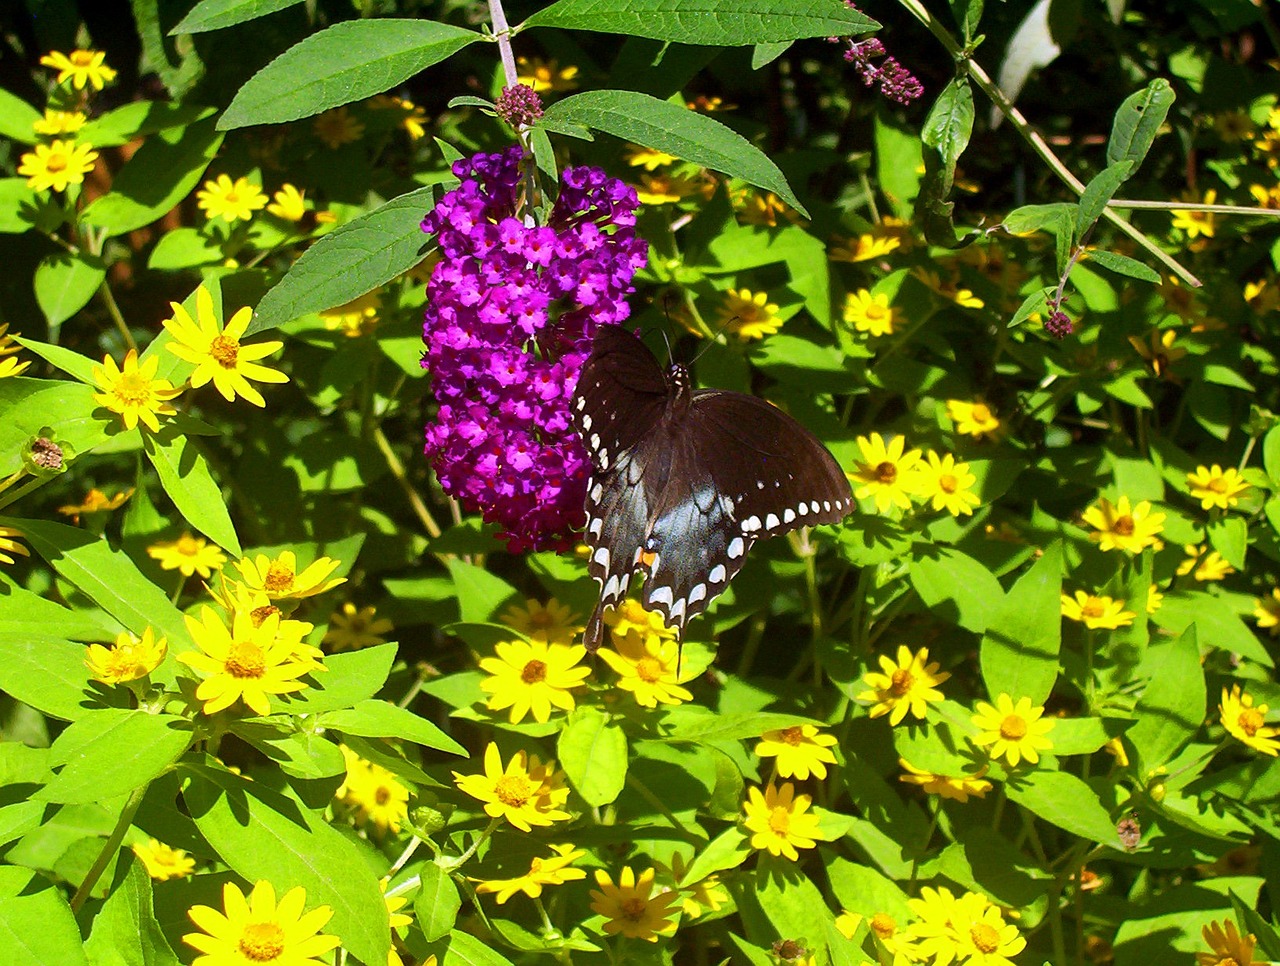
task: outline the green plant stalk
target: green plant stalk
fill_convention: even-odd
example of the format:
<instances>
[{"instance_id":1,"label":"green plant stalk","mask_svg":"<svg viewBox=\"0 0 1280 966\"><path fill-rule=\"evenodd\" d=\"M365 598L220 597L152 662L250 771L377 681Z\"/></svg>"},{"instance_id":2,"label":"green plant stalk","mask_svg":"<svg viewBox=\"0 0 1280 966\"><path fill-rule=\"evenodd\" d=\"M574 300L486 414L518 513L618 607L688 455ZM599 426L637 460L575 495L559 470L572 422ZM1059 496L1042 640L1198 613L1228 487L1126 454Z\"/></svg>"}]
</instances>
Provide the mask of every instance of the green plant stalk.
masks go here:
<instances>
[{"instance_id":1,"label":"green plant stalk","mask_svg":"<svg viewBox=\"0 0 1280 966\"><path fill-rule=\"evenodd\" d=\"M52 476L36 476L11 492L0 496L0 511L42 486L52 478Z\"/></svg>"},{"instance_id":2,"label":"green plant stalk","mask_svg":"<svg viewBox=\"0 0 1280 966\"><path fill-rule=\"evenodd\" d=\"M423 501L409 481L403 464L395 453L380 426L373 426L371 437L383 456L397 483L404 493L424 529L431 538L438 538L442 531Z\"/></svg>"},{"instance_id":3,"label":"green plant stalk","mask_svg":"<svg viewBox=\"0 0 1280 966\"><path fill-rule=\"evenodd\" d=\"M111 833L70 902L70 907L73 912L78 912L83 906L93 888L118 850L149 787L150 782L134 790L127 801Z\"/></svg>"}]
</instances>

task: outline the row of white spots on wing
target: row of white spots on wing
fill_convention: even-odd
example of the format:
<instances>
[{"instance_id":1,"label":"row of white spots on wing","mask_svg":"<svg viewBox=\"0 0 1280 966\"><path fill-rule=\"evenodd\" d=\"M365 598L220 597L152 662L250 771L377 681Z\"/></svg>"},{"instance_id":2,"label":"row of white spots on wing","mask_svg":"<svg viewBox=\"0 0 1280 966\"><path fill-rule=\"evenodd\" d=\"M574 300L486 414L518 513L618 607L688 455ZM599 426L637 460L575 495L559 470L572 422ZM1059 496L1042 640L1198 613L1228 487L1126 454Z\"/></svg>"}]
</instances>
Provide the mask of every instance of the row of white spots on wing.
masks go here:
<instances>
[{"instance_id":1,"label":"row of white spots on wing","mask_svg":"<svg viewBox=\"0 0 1280 966\"><path fill-rule=\"evenodd\" d=\"M706 598L706 585L700 582L692 587L687 598L691 606L700 602Z\"/></svg>"},{"instance_id":2,"label":"row of white spots on wing","mask_svg":"<svg viewBox=\"0 0 1280 966\"><path fill-rule=\"evenodd\" d=\"M610 553L607 547L599 547L596 551L593 557L593 562L601 565L607 570L609 566L610 558Z\"/></svg>"},{"instance_id":3,"label":"row of white spots on wing","mask_svg":"<svg viewBox=\"0 0 1280 966\"><path fill-rule=\"evenodd\" d=\"M602 585L601 598L605 604L612 604L625 595L629 582L630 574L614 574Z\"/></svg>"},{"instance_id":4,"label":"row of white spots on wing","mask_svg":"<svg viewBox=\"0 0 1280 966\"><path fill-rule=\"evenodd\" d=\"M603 524L603 517L592 517L589 521L587 529L588 534L595 538L601 535Z\"/></svg>"},{"instance_id":5,"label":"row of white spots on wing","mask_svg":"<svg viewBox=\"0 0 1280 966\"><path fill-rule=\"evenodd\" d=\"M708 574L708 579L714 584L720 584L725 582L727 577L727 571L724 565L718 563Z\"/></svg>"},{"instance_id":6,"label":"row of white spots on wing","mask_svg":"<svg viewBox=\"0 0 1280 966\"><path fill-rule=\"evenodd\" d=\"M686 611L686 599L680 599L673 604L670 608L670 618L671 622L682 625L685 619Z\"/></svg>"},{"instance_id":7,"label":"row of white spots on wing","mask_svg":"<svg viewBox=\"0 0 1280 966\"><path fill-rule=\"evenodd\" d=\"M734 517L735 504L733 499L727 496L722 495L719 500L721 511L731 519L735 518Z\"/></svg>"},{"instance_id":8,"label":"row of white spots on wing","mask_svg":"<svg viewBox=\"0 0 1280 966\"><path fill-rule=\"evenodd\" d=\"M589 448L593 451L599 450L600 446L600 437L598 434L592 433L589 438ZM584 420L584 428L590 429L585 424L585 418Z\"/></svg>"},{"instance_id":9,"label":"row of white spots on wing","mask_svg":"<svg viewBox=\"0 0 1280 966\"><path fill-rule=\"evenodd\" d=\"M758 516L752 515L741 522L741 530L746 533L750 533L760 529L761 522Z\"/></svg>"},{"instance_id":10,"label":"row of white spots on wing","mask_svg":"<svg viewBox=\"0 0 1280 966\"><path fill-rule=\"evenodd\" d=\"M767 513L765 520L765 528L768 530L773 530L777 528L781 525L781 521L777 515L773 513Z\"/></svg>"},{"instance_id":11,"label":"row of white spots on wing","mask_svg":"<svg viewBox=\"0 0 1280 966\"><path fill-rule=\"evenodd\" d=\"M672 606L674 599L673 591L671 587L664 586L653 589L649 594L649 599L655 603L664 604L668 607Z\"/></svg>"},{"instance_id":12,"label":"row of white spots on wing","mask_svg":"<svg viewBox=\"0 0 1280 966\"><path fill-rule=\"evenodd\" d=\"M582 428L588 432L592 426L592 417L588 414L584 414L581 419ZM581 400L578 408L582 409Z\"/></svg>"},{"instance_id":13,"label":"row of white spots on wing","mask_svg":"<svg viewBox=\"0 0 1280 966\"><path fill-rule=\"evenodd\" d=\"M726 553L731 559L735 559L743 555L745 551L745 541L740 537L735 537L730 542L727 548Z\"/></svg>"},{"instance_id":14,"label":"row of white spots on wing","mask_svg":"<svg viewBox=\"0 0 1280 966\"><path fill-rule=\"evenodd\" d=\"M593 503L597 504L601 501L603 494L603 486L599 483L595 483L590 490L590 498Z\"/></svg>"},{"instance_id":15,"label":"row of white spots on wing","mask_svg":"<svg viewBox=\"0 0 1280 966\"><path fill-rule=\"evenodd\" d=\"M584 409L586 404L586 400L585 396L579 395L576 401L576 408L579 412ZM585 417L585 419L589 419L589 417Z\"/></svg>"},{"instance_id":16,"label":"row of white spots on wing","mask_svg":"<svg viewBox=\"0 0 1280 966\"><path fill-rule=\"evenodd\" d=\"M783 515L783 522L789 524L793 522L796 518L796 513L790 508L785 508Z\"/></svg>"}]
</instances>

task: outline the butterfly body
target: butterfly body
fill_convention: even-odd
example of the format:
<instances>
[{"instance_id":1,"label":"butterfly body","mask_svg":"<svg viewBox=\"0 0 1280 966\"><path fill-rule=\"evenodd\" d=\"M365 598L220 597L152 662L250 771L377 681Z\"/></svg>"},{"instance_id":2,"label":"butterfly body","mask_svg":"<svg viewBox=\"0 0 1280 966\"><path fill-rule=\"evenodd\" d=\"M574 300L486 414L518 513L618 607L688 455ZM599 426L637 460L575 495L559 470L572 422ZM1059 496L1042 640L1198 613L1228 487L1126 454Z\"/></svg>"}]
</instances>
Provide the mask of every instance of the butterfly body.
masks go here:
<instances>
[{"instance_id":1,"label":"butterfly body","mask_svg":"<svg viewBox=\"0 0 1280 966\"><path fill-rule=\"evenodd\" d=\"M603 638L602 611L623 599L636 572L646 574L642 602L682 635L686 622L704 610L739 570L755 540L807 525L838 522L852 509L850 482L821 443L790 417L755 396L713 389L692 389L687 369L675 364L665 372L640 340L616 324L600 327L579 379L573 410L575 427L588 450L593 468L586 504L589 571L601 586L600 598L585 631L586 648L594 652Z\"/></svg>"}]
</instances>

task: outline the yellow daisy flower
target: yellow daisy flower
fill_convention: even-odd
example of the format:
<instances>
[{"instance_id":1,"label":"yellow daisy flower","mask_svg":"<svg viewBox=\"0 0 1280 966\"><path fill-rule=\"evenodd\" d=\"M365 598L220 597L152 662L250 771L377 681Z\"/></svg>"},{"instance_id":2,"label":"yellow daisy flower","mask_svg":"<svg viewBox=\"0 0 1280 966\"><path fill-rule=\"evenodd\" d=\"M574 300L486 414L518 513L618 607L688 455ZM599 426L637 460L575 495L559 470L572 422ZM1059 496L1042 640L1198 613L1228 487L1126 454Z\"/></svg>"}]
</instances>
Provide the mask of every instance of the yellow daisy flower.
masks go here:
<instances>
[{"instance_id":1,"label":"yellow daisy flower","mask_svg":"<svg viewBox=\"0 0 1280 966\"><path fill-rule=\"evenodd\" d=\"M675 629L667 627L660 611L646 609L639 601L632 598L626 598L615 607L607 609L603 616L603 623L609 627L614 644L624 646L634 635L638 635L643 639L675 640Z\"/></svg>"},{"instance_id":2,"label":"yellow daisy flower","mask_svg":"<svg viewBox=\"0 0 1280 966\"><path fill-rule=\"evenodd\" d=\"M241 701L257 715L270 715L268 696L294 692L310 685L296 680L311 669L293 658L297 640L280 635L280 617L274 613L255 628L248 612L236 612L230 630L210 607L202 604L200 620L185 614L184 622L201 652L186 651L177 659L205 675L195 694L197 700L204 702L203 713L211 715Z\"/></svg>"},{"instance_id":3,"label":"yellow daisy flower","mask_svg":"<svg viewBox=\"0 0 1280 966\"><path fill-rule=\"evenodd\" d=\"M753 786L748 789L748 796L743 805L745 829L752 833L750 843L753 848L795 861L799 859L798 849L814 848L820 832L818 816L807 812L813 802L811 796L802 794L796 797L794 785L785 782L780 788L770 783L762 794L759 788Z\"/></svg>"},{"instance_id":4,"label":"yellow daisy flower","mask_svg":"<svg viewBox=\"0 0 1280 966\"><path fill-rule=\"evenodd\" d=\"M630 866L624 866L616 886L608 873L599 869L595 871L595 878L600 889L589 892L592 898L591 910L605 917L604 930L607 935L621 935L627 938L656 942L659 934L674 934L678 910L670 908L680 897L675 891L654 891L655 869L651 868L641 873L638 880Z\"/></svg>"},{"instance_id":5,"label":"yellow daisy flower","mask_svg":"<svg viewBox=\"0 0 1280 966\"><path fill-rule=\"evenodd\" d=\"M247 587L261 591L273 600L286 599L299 599L321 594L346 581L346 577L328 579L330 574L342 564L326 556L319 558L298 573L296 554L290 550L284 550L274 559L260 553L252 560L246 557L234 563Z\"/></svg>"},{"instance_id":6,"label":"yellow daisy flower","mask_svg":"<svg viewBox=\"0 0 1280 966\"><path fill-rule=\"evenodd\" d=\"M329 149L335 149L358 140L363 136L365 129L364 123L354 116L345 105L324 112L317 116L313 124L313 132Z\"/></svg>"},{"instance_id":7,"label":"yellow daisy flower","mask_svg":"<svg viewBox=\"0 0 1280 966\"><path fill-rule=\"evenodd\" d=\"M656 175L641 175L636 187L638 200L641 204L654 206L666 204L675 204L687 198L705 194L705 183L700 179L665 173Z\"/></svg>"},{"instance_id":8,"label":"yellow daisy flower","mask_svg":"<svg viewBox=\"0 0 1280 966\"><path fill-rule=\"evenodd\" d=\"M130 848L143 864L150 878L157 881L185 878L193 873L195 868L195 860L184 851L170 847L152 837L145 843L135 843Z\"/></svg>"},{"instance_id":9,"label":"yellow daisy flower","mask_svg":"<svg viewBox=\"0 0 1280 966\"><path fill-rule=\"evenodd\" d=\"M152 432L160 432L159 416L176 415L176 409L168 402L181 394L183 388L175 388L169 380L155 377L160 361L158 355L153 355L139 366L137 349L130 349L126 355L123 368L119 368L109 355L104 357L103 366L94 366L92 372L95 381L102 391L93 395L94 401L106 409L119 415L126 430L132 430L140 423Z\"/></svg>"},{"instance_id":10,"label":"yellow daisy flower","mask_svg":"<svg viewBox=\"0 0 1280 966\"><path fill-rule=\"evenodd\" d=\"M38 134L49 136L55 136L63 134L73 134L81 128L87 120L87 116L83 113L78 111L66 111L46 109L44 116L33 123L33 130Z\"/></svg>"},{"instance_id":11,"label":"yellow daisy flower","mask_svg":"<svg viewBox=\"0 0 1280 966\"><path fill-rule=\"evenodd\" d=\"M911 505L910 495L913 473L921 458L921 451L917 449L905 451L905 438L897 435L887 446L879 433L871 433L869 437L858 437L857 442L862 458L851 478L858 486L854 493L857 498L874 497L877 511L883 513L894 505L907 510Z\"/></svg>"},{"instance_id":12,"label":"yellow daisy flower","mask_svg":"<svg viewBox=\"0 0 1280 966\"><path fill-rule=\"evenodd\" d=\"M569 819L571 815L560 808L567 802L568 790L563 784L563 773L554 771L554 761L542 766L536 756L527 756L524 751L517 751L504 769L497 745L491 742L486 749L484 759L484 773L479 775L464 775L453 771L455 783L460 790L484 803L484 811L493 818L502 818L521 831L530 832L532 826L548 826L555 822Z\"/></svg>"},{"instance_id":13,"label":"yellow daisy flower","mask_svg":"<svg viewBox=\"0 0 1280 966\"><path fill-rule=\"evenodd\" d=\"M1082 591L1076 591L1073 597L1061 594L1061 612L1064 617L1084 624L1088 629L1116 629L1132 625L1136 613L1124 610L1125 601L1101 595L1095 596Z\"/></svg>"},{"instance_id":14,"label":"yellow daisy flower","mask_svg":"<svg viewBox=\"0 0 1280 966\"><path fill-rule=\"evenodd\" d=\"M785 778L807 779L811 774L821 779L827 776L826 764L836 764L836 759L830 748L837 743L836 737L821 732L814 725L799 725L788 728L768 731L761 735L761 741L755 746L755 754L760 757L774 757L777 774Z\"/></svg>"},{"instance_id":15,"label":"yellow daisy flower","mask_svg":"<svg viewBox=\"0 0 1280 966\"><path fill-rule=\"evenodd\" d=\"M948 888L924 886L919 897L908 900L908 906L916 918L907 928L905 938L912 946L915 958L934 958L939 963L951 963L957 959L961 950L957 933L964 920L959 901Z\"/></svg>"},{"instance_id":16,"label":"yellow daisy flower","mask_svg":"<svg viewBox=\"0 0 1280 966\"><path fill-rule=\"evenodd\" d=\"M612 632L615 650L601 648L597 653L620 677L615 687L631 692L639 706L653 708L660 703L673 705L692 700L692 693L678 684L679 644L673 639L664 639L652 634L644 635L637 631L631 631L621 641L615 628Z\"/></svg>"},{"instance_id":17,"label":"yellow daisy flower","mask_svg":"<svg viewBox=\"0 0 1280 966\"><path fill-rule=\"evenodd\" d=\"M283 220L291 222L298 222L306 215L305 192L301 191L293 185L286 183L273 196L273 202L265 207L267 212Z\"/></svg>"},{"instance_id":18,"label":"yellow daisy flower","mask_svg":"<svg viewBox=\"0 0 1280 966\"><path fill-rule=\"evenodd\" d=\"M1209 550L1207 546L1190 544L1183 546L1186 557L1179 565L1176 572L1178 576L1192 574L1197 582L1208 582L1221 580L1237 571L1217 551Z\"/></svg>"},{"instance_id":19,"label":"yellow daisy flower","mask_svg":"<svg viewBox=\"0 0 1280 966\"><path fill-rule=\"evenodd\" d=\"M945 402L947 415L954 425L956 432L978 438L997 434L1000 428L1000 422L993 409L984 402L978 401L969 402L955 399L950 399Z\"/></svg>"},{"instance_id":20,"label":"yellow daisy flower","mask_svg":"<svg viewBox=\"0 0 1280 966\"><path fill-rule=\"evenodd\" d=\"M1190 241L1202 236L1209 238L1214 237L1216 216L1213 212L1199 211L1183 209L1171 209L1173 213L1172 227L1183 230ZM1204 193L1203 203L1207 205L1215 204L1216 198L1216 190L1210 189Z\"/></svg>"},{"instance_id":21,"label":"yellow daisy flower","mask_svg":"<svg viewBox=\"0 0 1280 966\"><path fill-rule=\"evenodd\" d=\"M635 144L628 144L623 154L629 166L642 167L651 173L658 168L667 166L678 162L680 158L660 150Z\"/></svg>"},{"instance_id":22,"label":"yellow daisy flower","mask_svg":"<svg viewBox=\"0 0 1280 966\"><path fill-rule=\"evenodd\" d=\"M195 962L207 966L239 966L250 963L277 966L325 966L323 956L340 945L340 939L319 932L332 916L332 909L325 904L305 913L306 895L303 887L296 887L286 893L277 905L275 890L269 881L261 880L256 883L248 899L234 883L228 882L223 885L223 913L209 906L195 905L189 909L188 916L201 932L183 935L183 941L201 953Z\"/></svg>"},{"instance_id":23,"label":"yellow daisy flower","mask_svg":"<svg viewBox=\"0 0 1280 966\"><path fill-rule=\"evenodd\" d=\"M984 905L980 912L969 915L957 925L957 943L960 953L958 958L963 960L967 966L1014 966L1011 958L1026 948L1026 940L1020 935L1016 925L1005 922L999 908L986 902L984 897L978 897L983 899ZM960 900L962 909L968 896L977 894L970 893Z\"/></svg>"},{"instance_id":24,"label":"yellow daisy flower","mask_svg":"<svg viewBox=\"0 0 1280 966\"><path fill-rule=\"evenodd\" d=\"M55 140L49 144L36 144L31 152L22 154L17 174L27 177L27 186L36 191L52 190L62 192L72 185L82 184L86 174L92 170L99 155L89 144L60 140Z\"/></svg>"},{"instance_id":25,"label":"yellow daisy flower","mask_svg":"<svg viewBox=\"0 0 1280 966\"><path fill-rule=\"evenodd\" d=\"M1202 936L1206 945L1210 947L1211 953L1196 953L1197 966L1263 966L1252 957L1257 940L1253 934L1241 935L1234 920L1228 919L1223 922L1214 921L1202 928Z\"/></svg>"},{"instance_id":26,"label":"yellow daisy flower","mask_svg":"<svg viewBox=\"0 0 1280 966\"><path fill-rule=\"evenodd\" d=\"M586 871L570 866L573 861L586 855L585 851L576 849L572 844L551 845L556 855L546 858L536 857L532 858L529 872L515 878L499 880L476 880L476 893L496 893L496 900L499 905L505 904L516 892L521 892L531 898L539 898L545 886L561 885L566 882L585 879Z\"/></svg>"},{"instance_id":27,"label":"yellow daisy flower","mask_svg":"<svg viewBox=\"0 0 1280 966\"><path fill-rule=\"evenodd\" d=\"M579 616L567 606L552 598L545 605L534 599L526 599L524 606L512 605L499 616L499 621L531 639L549 644L570 645L583 630L583 625L579 623Z\"/></svg>"},{"instance_id":28,"label":"yellow daisy flower","mask_svg":"<svg viewBox=\"0 0 1280 966\"><path fill-rule=\"evenodd\" d=\"M936 662L928 663L928 648L922 648L913 655L907 646L899 644L896 662L885 655L878 656L882 672L867 672L862 681L872 689L858 695L857 700L876 702L868 714L873 718L890 713L890 723L895 726L901 722L909 711L916 718L923 720L926 716L929 702L942 700L943 695L936 687L950 678L950 672L939 672L940 665Z\"/></svg>"},{"instance_id":29,"label":"yellow daisy flower","mask_svg":"<svg viewBox=\"0 0 1280 966\"><path fill-rule=\"evenodd\" d=\"M389 619L375 618L376 610L372 605L357 609L355 603L345 602L340 611L331 612L329 619L329 627L321 641L335 651L356 650L385 643L384 635L393 630L394 625Z\"/></svg>"},{"instance_id":30,"label":"yellow daisy flower","mask_svg":"<svg viewBox=\"0 0 1280 966\"><path fill-rule=\"evenodd\" d=\"M971 719L980 732L974 742L985 749L993 760L1004 756L1010 767L1016 767L1022 759L1031 764L1039 763L1039 752L1052 749L1052 741L1044 737L1054 726L1054 720L1041 718L1044 712L1043 706L1033 706L1030 698L1021 697L1015 705L1009 694L1002 693L997 698L994 706L985 702L977 702L978 713Z\"/></svg>"},{"instance_id":31,"label":"yellow daisy flower","mask_svg":"<svg viewBox=\"0 0 1280 966\"><path fill-rule=\"evenodd\" d=\"M1256 619L1258 628L1268 630L1271 637L1280 634L1280 588L1273 589L1269 597L1255 599L1255 605L1252 615Z\"/></svg>"},{"instance_id":32,"label":"yellow daisy flower","mask_svg":"<svg viewBox=\"0 0 1280 966\"><path fill-rule=\"evenodd\" d=\"M1162 532L1165 514L1152 511L1150 501L1142 501L1131 508L1128 496L1122 496L1114 507L1107 498L1101 498L1096 506L1091 507L1084 511L1083 520L1098 531L1090 534L1090 539L1098 543L1102 551L1117 549L1132 553L1140 553L1144 548L1160 544L1157 535Z\"/></svg>"},{"instance_id":33,"label":"yellow daisy flower","mask_svg":"<svg viewBox=\"0 0 1280 966\"><path fill-rule=\"evenodd\" d=\"M380 307L379 293L375 290L341 305L320 312L320 316L324 321L326 330L341 331L347 338L357 338L373 330L377 324Z\"/></svg>"},{"instance_id":34,"label":"yellow daisy flower","mask_svg":"<svg viewBox=\"0 0 1280 966\"><path fill-rule=\"evenodd\" d=\"M854 263L881 258L901 247L901 239L897 237L882 237L872 233L859 235L856 239L845 240L837 243L829 251L829 257L834 261Z\"/></svg>"},{"instance_id":35,"label":"yellow daisy flower","mask_svg":"<svg viewBox=\"0 0 1280 966\"><path fill-rule=\"evenodd\" d=\"M980 499L972 490L977 478L969 471L969 463L956 462L954 455L946 454L940 458L937 453L930 451L927 455L927 462L921 462L916 465L913 484L915 492L926 501L932 501L932 510L945 510L954 516L971 515L974 507L980 504Z\"/></svg>"},{"instance_id":36,"label":"yellow daisy flower","mask_svg":"<svg viewBox=\"0 0 1280 966\"><path fill-rule=\"evenodd\" d=\"M549 91L562 92L573 90L579 86L576 80L580 69L574 65L560 68L556 59L517 57L517 83L533 88L539 94Z\"/></svg>"},{"instance_id":37,"label":"yellow daisy flower","mask_svg":"<svg viewBox=\"0 0 1280 966\"><path fill-rule=\"evenodd\" d=\"M883 912L879 912L866 920L869 930L892 957L895 965L916 960L918 952L893 917ZM852 939L863 917L845 911L837 918L836 925L846 937Z\"/></svg>"},{"instance_id":38,"label":"yellow daisy flower","mask_svg":"<svg viewBox=\"0 0 1280 966\"><path fill-rule=\"evenodd\" d=\"M906 773L899 776L899 781L920 786L927 794L936 794L945 799L952 799L964 804L972 797L982 798L993 787L991 782L983 778L987 770L987 766L983 766L979 771L971 775L963 775L954 777L920 769L912 765L903 758L899 758L899 763Z\"/></svg>"},{"instance_id":39,"label":"yellow daisy flower","mask_svg":"<svg viewBox=\"0 0 1280 966\"><path fill-rule=\"evenodd\" d=\"M78 524L82 515L113 511L123 505L134 492L133 487L127 491L118 491L114 497L109 497L102 491L96 488L91 488L80 503L62 505L57 508L59 513L71 517L74 523Z\"/></svg>"},{"instance_id":40,"label":"yellow daisy flower","mask_svg":"<svg viewBox=\"0 0 1280 966\"><path fill-rule=\"evenodd\" d=\"M718 317L728 331L744 340L759 339L778 331L783 323L778 314L778 305L768 302L767 292L754 293L747 288L731 289L724 292L723 303L717 310Z\"/></svg>"},{"instance_id":41,"label":"yellow daisy flower","mask_svg":"<svg viewBox=\"0 0 1280 966\"><path fill-rule=\"evenodd\" d=\"M746 194L737 213L739 219L743 224L760 226L777 227L780 218L792 221L798 220L796 214L775 193L750 190Z\"/></svg>"},{"instance_id":42,"label":"yellow daisy flower","mask_svg":"<svg viewBox=\"0 0 1280 966\"><path fill-rule=\"evenodd\" d=\"M25 537L19 529L0 524L0 563L13 564L15 560L8 554L16 554L29 557L30 551L16 540Z\"/></svg>"},{"instance_id":43,"label":"yellow daisy flower","mask_svg":"<svg viewBox=\"0 0 1280 966\"><path fill-rule=\"evenodd\" d=\"M874 294L864 288L855 292L846 294L842 314L843 321L858 331L876 337L892 334L898 321L896 310L890 307L888 296L882 292Z\"/></svg>"},{"instance_id":44,"label":"yellow daisy flower","mask_svg":"<svg viewBox=\"0 0 1280 966\"><path fill-rule=\"evenodd\" d=\"M263 397L249 382L286 383L289 378L279 371L255 364L258 360L277 351L284 344L278 340L245 346L240 343L253 312L247 305L237 311L223 329L216 316L211 295L203 285L196 292L196 320L178 303L170 303L174 316L162 323L174 338L165 347L179 358L197 365L189 380L192 388L199 388L211 381L225 400L232 401L239 395L258 407L266 406Z\"/></svg>"},{"instance_id":45,"label":"yellow daisy flower","mask_svg":"<svg viewBox=\"0 0 1280 966\"><path fill-rule=\"evenodd\" d=\"M204 538L185 532L174 541L158 541L146 547L147 555L158 561L163 570L179 570L184 578L196 575L205 580L209 579L214 571L220 570L227 560L227 556L221 549Z\"/></svg>"},{"instance_id":46,"label":"yellow daisy flower","mask_svg":"<svg viewBox=\"0 0 1280 966\"><path fill-rule=\"evenodd\" d=\"M19 362L16 358L9 356L10 357L0 358L0 378L19 376L31 365L30 361Z\"/></svg>"},{"instance_id":47,"label":"yellow daisy flower","mask_svg":"<svg viewBox=\"0 0 1280 966\"><path fill-rule=\"evenodd\" d=\"M575 702L572 690L581 685L590 674L590 668L579 665L587 653L584 646L578 645L550 645L540 641L513 641L496 643L495 648L496 656L479 660L479 667L490 675L480 683L481 690L490 694L487 704L488 709L495 712L509 709L509 722L518 723L531 713L535 721L543 724L549 720L553 707L568 712L574 710Z\"/></svg>"},{"instance_id":48,"label":"yellow daisy flower","mask_svg":"<svg viewBox=\"0 0 1280 966\"><path fill-rule=\"evenodd\" d=\"M335 792L334 797L354 811L357 823L363 824L371 822L381 834L389 832L396 834L407 820L410 792L391 771L380 765L362 758L345 745L339 745L346 764L346 776L343 783Z\"/></svg>"},{"instance_id":49,"label":"yellow daisy flower","mask_svg":"<svg viewBox=\"0 0 1280 966\"><path fill-rule=\"evenodd\" d=\"M246 177L239 177L233 182L229 175L223 173L213 180L207 180L197 195L197 207L205 212L207 219L222 218L225 222L246 221L251 220L254 212L267 206L267 196Z\"/></svg>"},{"instance_id":50,"label":"yellow daisy flower","mask_svg":"<svg viewBox=\"0 0 1280 966\"><path fill-rule=\"evenodd\" d=\"M1202 509L1218 508L1225 510L1236 504L1240 494L1251 488L1236 469L1228 467L1225 471L1216 463L1212 467L1200 466L1192 473L1187 474L1187 484L1193 497L1200 500Z\"/></svg>"},{"instance_id":51,"label":"yellow daisy flower","mask_svg":"<svg viewBox=\"0 0 1280 966\"><path fill-rule=\"evenodd\" d=\"M163 660L167 652L167 639L162 637L155 641L152 628L148 625L140 638L127 631L118 634L114 645L109 648L97 643L88 645L85 663L93 679L105 684L114 685L142 678L151 673Z\"/></svg>"},{"instance_id":52,"label":"yellow daisy flower","mask_svg":"<svg viewBox=\"0 0 1280 966\"><path fill-rule=\"evenodd\" d=\"M979 309L985 307L985 302L974 294L972 290L960 287L957 281L949 279L944 281L938 273L922 269L917 269L912 273L935 293L961 307Z\"/></svg>"},{"instance_id":53,"label":"yellow daisy flower","mask_svg":"<svg viewBox=\"0 0 1280 966\"><path fill-rule=\"evenodd\" d=\"M54 51L40 58L40 63L59 71L56 81L59 85L70 79L77 90L83 90L88 82L96 90L102 90L105 84L115 79L117 71L105 65L105 53L91 50L74 50L69 55Z\"/></svg>"},{"instance_id":54,"label":"yellow daisy flower","mask_svg":"<svg viewBox=\"0 0 1280 966\"><path fill-rule=\"evenodd\" d=\"M1268 706L1264 704L1255 707L1253 696L1243 692L1239 685L1233 685L1229 691L1224 686L1219 710L1221 722L1228 733L1253 749L1274 757L1280 752L1280 742L1275 739L1280 733L1280 728L1265 724Z\"/></svg>"},{"instance_id":55,"label":"yellow daisy flower","mask_svg":"<svg viewBox=\"0 0 1280 966\"><path fill-rule=\"evenodd\" d=\"M1148 616L1154 615L1160 608L1162 604L1164 596L1153 584L1149 589L1147 598L1146 609Z\"/></svg>"}]
</instances>

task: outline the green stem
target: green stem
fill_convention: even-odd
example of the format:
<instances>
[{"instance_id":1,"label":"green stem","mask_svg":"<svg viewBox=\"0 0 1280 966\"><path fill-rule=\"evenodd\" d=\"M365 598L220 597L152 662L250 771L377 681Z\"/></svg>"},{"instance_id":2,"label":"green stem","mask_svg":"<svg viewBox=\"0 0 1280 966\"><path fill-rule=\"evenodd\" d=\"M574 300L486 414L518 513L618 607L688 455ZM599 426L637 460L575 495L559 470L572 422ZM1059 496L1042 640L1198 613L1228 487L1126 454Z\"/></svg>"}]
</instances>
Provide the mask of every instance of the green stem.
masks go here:
<instances>
[{"instance_id":1,"label":"green stem","mask_svg":"<svg viewBox=\"0 0 1280 966\"><path fill-rule=\"evenodd\" d=\"M6 495L0 495L0 510L16 502L29 493L44 485L51 477L36 476L21 486Z\"/></svg>"},{"instance_id":2,"label":"green stem","mask_svg":"<svg viewBox=\"0 0 1280 966\"><path fill-rule=\"evenodd\" d=\"M104 280L99 289L99 294L107 311L121 334L128 348L136 350L137 345L118 305L115 300L108 283Z\"/></svg>"},{"instance_id":3,"label":"green stem","mask_svg":"<svg viewBox=\"0 0 1280 966\"><path fill-rule=\"evenodd\" d=\"M70 906L73 912L78 912L83 906L89 895L112 859L116 854L149 787L149 783L135 789L127 801L111 833L70 902Z\"/></svg>"},{"instance_id":4,"label":"green stem","mask_svg":"<svg viewBox=\"0 0 1280 966\"><path fill-rule=\"evenodd\" d=\"M431 538L438 538L443 532L409 480L403 464L395 453L380 426L374 426L371 435L374 441L424 529Z\"/></svg>"}]
</instances>

